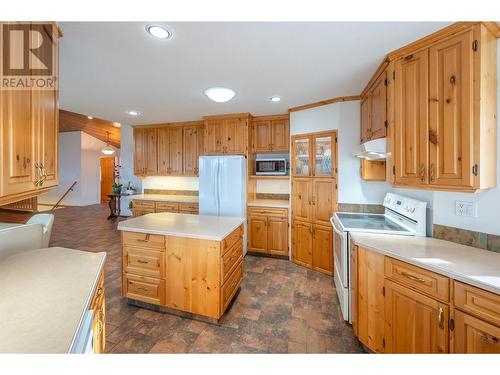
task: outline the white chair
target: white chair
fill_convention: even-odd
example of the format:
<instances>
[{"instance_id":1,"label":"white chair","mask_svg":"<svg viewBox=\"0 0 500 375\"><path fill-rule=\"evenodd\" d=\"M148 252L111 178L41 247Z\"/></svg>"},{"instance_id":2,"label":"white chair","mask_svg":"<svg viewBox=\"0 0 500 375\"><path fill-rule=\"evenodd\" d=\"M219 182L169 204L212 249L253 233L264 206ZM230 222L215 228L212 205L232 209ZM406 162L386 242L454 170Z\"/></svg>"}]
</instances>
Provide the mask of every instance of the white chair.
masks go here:
<instances>
[{"instance_id":1,"label":"white chair","mask_svg":"<svg viewBox=\"0 0 500 375\"><path fill-rule=\"evenodd\" d=\"M25 251L43 248L44 234L44 228L42 224L27 224L0 230L0 261L14 254Z\"/></svg>"},{"instance_id":2,"label":"white chair","mask_svg":"<svg viewBox=\"0 0 500 375\"><path fill-rule=\"evenodd\" d=\"M40 248L45 248L49 247L50 238L54 221L54 214L36 214L29 219L26 224L43 224L43 246Z\"/></svg>"}]
</instances>

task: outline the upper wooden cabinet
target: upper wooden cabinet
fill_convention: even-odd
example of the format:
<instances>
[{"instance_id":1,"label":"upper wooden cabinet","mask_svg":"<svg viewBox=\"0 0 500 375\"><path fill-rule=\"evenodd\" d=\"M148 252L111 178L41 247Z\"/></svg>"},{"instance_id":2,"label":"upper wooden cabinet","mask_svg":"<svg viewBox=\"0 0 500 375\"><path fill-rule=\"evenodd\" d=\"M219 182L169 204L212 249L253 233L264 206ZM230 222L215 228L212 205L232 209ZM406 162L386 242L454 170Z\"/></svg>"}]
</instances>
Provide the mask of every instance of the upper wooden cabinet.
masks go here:
<instances>
[{"instance_id":1,"label":"upper wooden cabinet","mask_svg":"<svg viewBox=\"0 0 500 375\"><path fill-rule=\"evenodd\" d=\"M252 144L251 151L256 153L259 152L289 152L289 120L288 115L282 115L278 116L265 116L252 118Z\"/></svg>"},{"instance_id":2,"label":"upper wooden cabinet","mask_svg":"<svg viewBox=\"0 0 500 375\"><path fill-rule=\"evenodd\" d=\"M496 185L496 53L497 45L495 36L482 24L475 24L414 50L409 49L394 61L394 184L398 186L425 188L439 190L472 191L490 188Z\"/></svg>"},{"instance_id":3,"label":"upper wooden cabinet","mask_svg":"<svg viewBox=\"0 0 500 375\"><path fill-rule=\"evenodd\" d=\"M27 198L35 196L58 184L58 131L59 127L58 90L58 55L59 32L58 27L54 24L44 26L40 33L30 34L44 39L36 42L42 44L39 52L44 56L52 53L53 69L52 75L55 79L55 89L32 89L22 90L12 89L0 89L0 137L2 141L0 148L1 161L0 166L0 205L12 203ZM3 26L0 22L0 49L3 49ZM51 43L51 47L44 43Z\"/></svg>"},{"instance_id":4,"label":"upper wooden cabinet","mask_svg":"<svg viewBox=\"0 0 500 375\"><path fill-rule=\"evenodd\" d=\"M363 96L361 100L361 130L360 139L361 143L374 139L386 137L387 121L387 104L386 100L387 96L387 84L386 71L383 71Z\"/></svg>"},{"instance_id":5,"label":"upper wooden cabinet","mask_svg":"<svg viewBox=\"0 0 500 375\"><path fill-rule=\"evenodd\" d=\"M249 125L251 117L247 112L243 114L239 114L215 116L208 116L204 117L205 131L205 141L204 154L209 155L231 154L242 155L246 155L248 151L248 139Z\"/></svg>"},{"instance_id":6,"label":"upper wooden cabinet","mask_svg":"<svg viewBox=\"0 0 500 375\"><path fill-rule=\"evenodd\" d=\"M335 130L334 131L324 132L292 136L292 176L302 177L336 177L336 161L337 149L336 151L337 138Z\"/></svg>"},{"instance_id":7,"label":"upper wooden cabinet","mask_svg":"<svg viewBox=\"0 0 500 375\"><path fill-rule=\"evenodd\" d=\"M203 126L202 122L188 122L186 123L177 123L161 125L156 125L138 126L134 128L134 174L138 176L153 176L158 175L181 176L194 176L198 175L198 159L203 147Z\"/></svg>"}]
</instances>

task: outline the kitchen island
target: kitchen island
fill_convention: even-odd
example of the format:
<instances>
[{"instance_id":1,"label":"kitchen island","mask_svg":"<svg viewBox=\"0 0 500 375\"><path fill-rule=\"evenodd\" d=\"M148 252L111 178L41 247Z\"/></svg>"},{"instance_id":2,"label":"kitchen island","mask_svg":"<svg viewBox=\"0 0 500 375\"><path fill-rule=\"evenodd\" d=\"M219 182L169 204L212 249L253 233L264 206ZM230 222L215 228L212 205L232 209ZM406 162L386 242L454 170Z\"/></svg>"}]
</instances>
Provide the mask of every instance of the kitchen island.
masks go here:
<instances>
[{"instance_id":1,"label":"kitchen island","mask_svg":"<svg viewBox=\"0 0 500 375\"><path fill-rule=\"evenodd\" d=\"M105 319L103 273L103 267L106 253L93 253L57 247L27 251L12 255L0 262L0 315L2 319L2 327L0 331L0 353L68 353L81 352L76 348L81 347L79 338L83 338L93 330L94 352L99 353L104 352ZM93 309L93 319L89 326L85 326L87 313Z\"/></svg>"},{"instance_id":2,"label":"kitchen island","mask_svg":"<svg viewBox=\"0 0 500 375\"><path fill-rule=\"evenodd\" d=\"M171 312L216 322L222 316L240 287L243 276L243 218L173 213L154 213L119 222L118 228L122 233L122 279L123 283L122 294L131 304L166 312Z\"/></svg>"}]
</instances>

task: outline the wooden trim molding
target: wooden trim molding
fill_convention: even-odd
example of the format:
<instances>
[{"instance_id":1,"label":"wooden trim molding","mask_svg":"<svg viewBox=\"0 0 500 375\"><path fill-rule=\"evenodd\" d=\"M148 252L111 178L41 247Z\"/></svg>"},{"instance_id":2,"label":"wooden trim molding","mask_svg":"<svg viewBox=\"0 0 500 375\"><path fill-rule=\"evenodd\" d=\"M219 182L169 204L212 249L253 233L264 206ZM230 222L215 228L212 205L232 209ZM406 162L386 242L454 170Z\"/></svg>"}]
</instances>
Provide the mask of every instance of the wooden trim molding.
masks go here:
<instances>
[{"instance_id":1,"label":"wooden trim molding","mask_svg":"<svg viewBox=\"0 0 500 375\"><path fill-rule=\"evenodd\" d=\"M352 96L348 96L338 97L330 99L320 101L304 105L290 108L288 111L291 112L299 111L316 107L326 105L333 104L333 103L349 101L360 100L360 96L358 95L354 95Z\"/></svg>"},{"instance_id":2,"label":"wooden trim molding","mask_svg":"<svg viewBox=\"0 0 500 375\"><path fill-rule=\"evenodd\" d=\"M256 121L278 120L288 120L289 118L289 114L282 114L278 115L267 115L257 116L253 116L253 120Z\"/></svg>"},{"instance_id":3,"label":"wooden trim molding","mask_svg":"<svg viewBox=\"0 0 500 375\"><path fill-rule=\"evenodd\" d=\"M253 117L250 113L246 112L242 113L234 113L230 114L214 115L203 116L203 120L217 119L232 118L249 118Z\"/></svg>"},{"instance_id":4,"label":"wooden trim molding","mask_svg":"<svg viewBox=\"0 0 500 375\"><path fill-rule=\"evenodd\" d=\"M177 122L165 123L145 124L141 124L131 126L134 128L153 128L162 127L173 126L171 127L180 126L201 126L205 123L201 120L196 120L198 121L187 121Z\"/></svg>"}]
</instances>

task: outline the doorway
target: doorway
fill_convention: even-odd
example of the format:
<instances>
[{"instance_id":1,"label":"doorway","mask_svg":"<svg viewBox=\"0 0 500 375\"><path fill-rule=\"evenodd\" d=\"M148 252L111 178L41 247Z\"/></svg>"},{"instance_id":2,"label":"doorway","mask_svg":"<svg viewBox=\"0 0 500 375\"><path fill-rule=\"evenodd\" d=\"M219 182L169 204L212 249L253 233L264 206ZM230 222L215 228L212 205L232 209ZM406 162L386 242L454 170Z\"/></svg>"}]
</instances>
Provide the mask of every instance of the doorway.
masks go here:
<instances>
[{"instance_id":1,"label":"doorway","mask_svg":"<svg viewBox=\"0 0 500 375\"><path fill-rule=\"evenodd\" d=\"M106 196L112 193L113 189L114 179L113 177L115 164L115 157L100 157L101 181L101 203L107 203L110 199Z\"/></svg>"}]
</instances>

